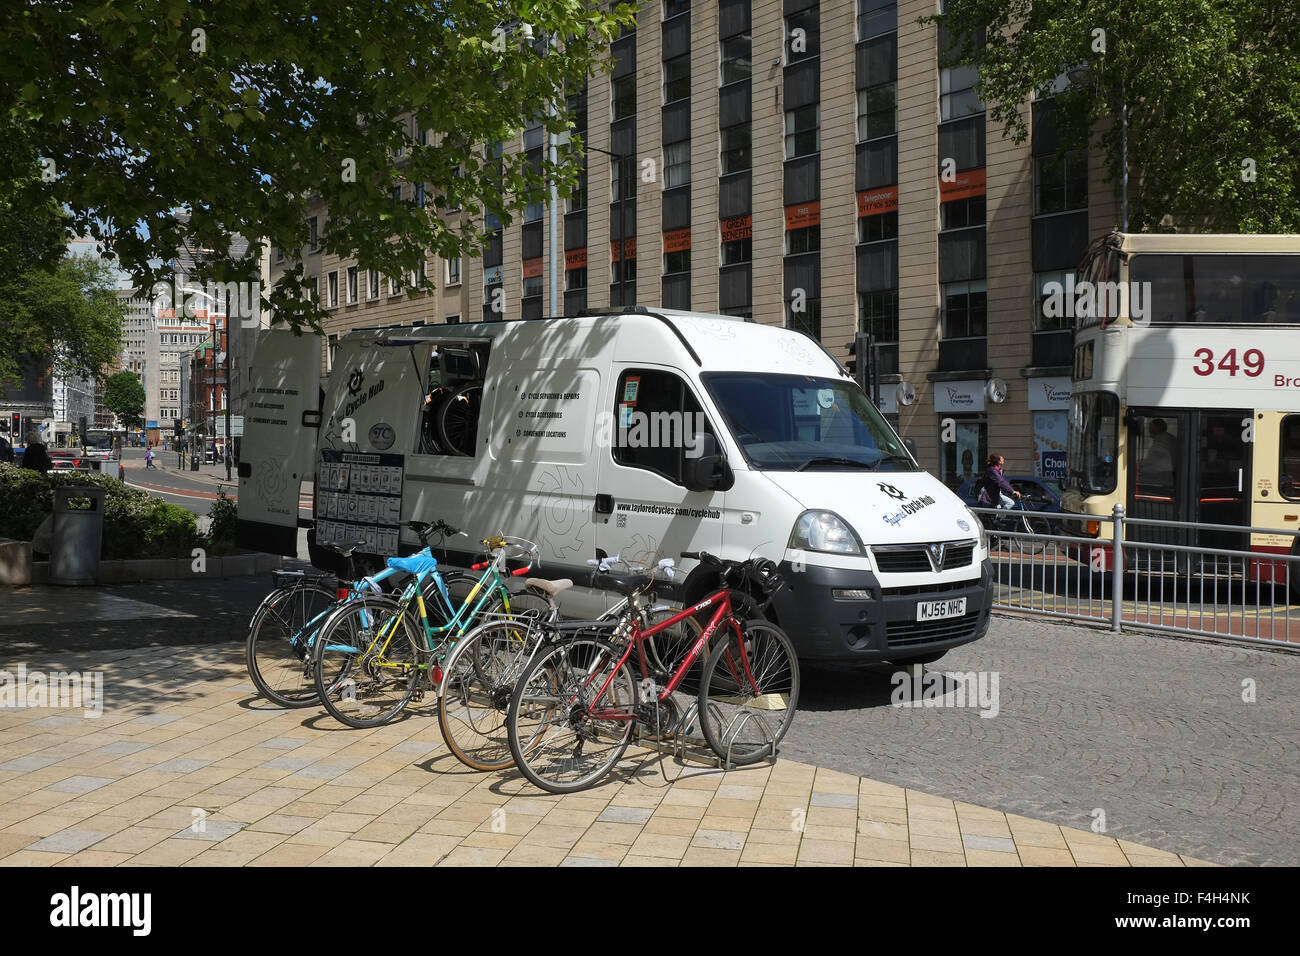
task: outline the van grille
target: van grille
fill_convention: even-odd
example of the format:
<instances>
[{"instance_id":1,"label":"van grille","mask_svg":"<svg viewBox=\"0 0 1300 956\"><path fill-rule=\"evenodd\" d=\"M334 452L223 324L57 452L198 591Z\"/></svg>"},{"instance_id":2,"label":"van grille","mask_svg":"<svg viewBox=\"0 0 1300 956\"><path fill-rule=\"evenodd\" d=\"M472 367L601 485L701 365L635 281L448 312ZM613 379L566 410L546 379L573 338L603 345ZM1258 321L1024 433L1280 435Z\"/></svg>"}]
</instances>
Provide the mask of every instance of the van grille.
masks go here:
<instances>
[{"instance_id":1,"label":"van grille","mask_svg":"<svg viewBox=\"0 0 1300 956\"><path fill-rule=\"evenodd\" d=\"M961 617L922 622L906 620L891 621L887 622L887 646L892 647L905 647L969 637L974 634L979 624L980 614L977 609Z\"/></svg>"},{"instance_id":2,"label":"van grille","mask_svg":"<svg viewBox=\"0 0 1300 956\"><path fill-rule=\"evenodd\" d=\"M872 547L872 552L880 571L886 573L907 573L930 572L934 570L950 570L971 565L975 543L968 541L944 542L944 554L941 567L936 569L932 566L927 545L883 546Z\"/></svg>"}]
</instances>

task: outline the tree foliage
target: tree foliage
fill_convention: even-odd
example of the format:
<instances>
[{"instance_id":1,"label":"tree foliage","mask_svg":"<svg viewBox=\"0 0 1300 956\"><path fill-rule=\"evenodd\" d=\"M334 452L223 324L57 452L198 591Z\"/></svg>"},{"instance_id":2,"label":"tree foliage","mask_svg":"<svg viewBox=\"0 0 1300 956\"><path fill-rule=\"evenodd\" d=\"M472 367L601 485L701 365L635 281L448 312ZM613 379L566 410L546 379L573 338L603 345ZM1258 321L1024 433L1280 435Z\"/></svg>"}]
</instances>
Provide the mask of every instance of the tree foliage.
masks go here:
<instances>
[{"instance_id":1,"label":"tree foliage","mask_svg":"<svg viewBox=\"0 0 1300 956\"><path fill-rule=\"evenodd\" d=\"M0 89L11 106L8 134L29 139L40 153L48 194L71 211L73 228L98 239L144 289L167 277L164 265L187 237L211 253L199 280L239 281L256 275L263 239L293 257L309 243L308 211L314 199L330 210L321 234L323 249L393 276L411 271L424 255L477 255L485 237L484 214L510 221L510 212L543 198L549 163L529 163L523 155L495 159L477 144L509 141L531 118L543 118L558 89L558 117L546 125L557 133L570 127L563 91L580 91L621 23L631 22L632 8L581 0L445 0L356 4L299 0L227 0L219 4L163 0L64 0L21 5L0 24ZM296 325L321 318L305 297L301 265L263 292L263 303ZM577 179L569 145L555 171L566 190ZM428 206L416 205L409 186L401 200L393 198L394 185L426 183ZM253 240L246 254L228 252L234 233ZM460 205L466 216L442 221L439 208ZM543 56L544 37L553 37L555 49Z\"/></svg>"},{"instance_id":2,"label":"tree foliage","mask_svg":"<svg viewBox=\"0 0 1300 956\"><path fill-rule=\"evenodd\" d=\"M145 390L135 374L129 371L122 371L108 378L104 386L104 406L113 412L127 429L139 428L143 423L143 415L146 396Z\"/></svg>"},{"instance_id":3,"label":"tree foliage","mask_svg":"<svg viewBox=\"0 0 1300 956\"><path fill-rule=\"evenodd\" d=\"M1300 232L1300 5L1252 0L947 0L944 14L934 18L952 37L967 38L956 45L953 60L979 68L978 91L992 121L1020 142L1028 135L1026 101L1073 70L1073 82L1055 97L1054 125L1060 133L1062 150L1092 145L1102 152L1113 182L1121 169L1121 107L1128 103L1129 230L1156 230L1167 215L1181 227L1224 232Z\"/></svg>"}]
</instances>

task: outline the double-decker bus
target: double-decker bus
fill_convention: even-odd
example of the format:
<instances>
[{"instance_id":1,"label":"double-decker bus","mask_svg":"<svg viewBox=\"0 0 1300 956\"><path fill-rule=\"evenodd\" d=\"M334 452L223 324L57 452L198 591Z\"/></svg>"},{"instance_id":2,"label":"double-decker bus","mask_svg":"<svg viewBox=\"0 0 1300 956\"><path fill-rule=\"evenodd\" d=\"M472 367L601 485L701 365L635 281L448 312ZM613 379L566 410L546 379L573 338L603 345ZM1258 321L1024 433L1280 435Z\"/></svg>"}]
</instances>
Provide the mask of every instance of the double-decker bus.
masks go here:
<instances>
[{"instance_id":1,"label":"double-decker bus","mask_svg":"<svg viewBox=\"0 0 1300 956\"><path fill-rule=\"evenodd\" d=\"M1107 517L1118 503L1129 517L1300 531L1300 235L1197 235L1112 233L1093 244L1075 276L1065 283L1060 298L1076 320L1065 511ZM1126 539L1300 556L1300 535L1256 534L1129 525ZM1255 558L1244 571L1252 580L1281 580L1287 563ZM1292 593L1300 593L1299 562L1292 562ZM1096 535L1100 522L1083 522L1088 532Z\"/></svg>"}]
</instances>

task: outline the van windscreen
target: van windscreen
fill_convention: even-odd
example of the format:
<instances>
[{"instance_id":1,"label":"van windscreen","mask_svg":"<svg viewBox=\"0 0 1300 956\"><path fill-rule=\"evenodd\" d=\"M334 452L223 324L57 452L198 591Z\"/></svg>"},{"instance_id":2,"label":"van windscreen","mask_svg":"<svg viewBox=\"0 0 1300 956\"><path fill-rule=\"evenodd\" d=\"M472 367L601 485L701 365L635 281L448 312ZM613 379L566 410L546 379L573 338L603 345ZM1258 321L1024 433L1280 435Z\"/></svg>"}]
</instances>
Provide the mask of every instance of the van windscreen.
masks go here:
<instances>
[{"instance_id":1,"label":"van windscreen","mask_svg":"<svg viewBox=\"0 0 1300 956\"><path fill-rule=\"evenodd\" d=\"M704 373L703 381L751 467L767 471L831 470L844 468L915 471L915 465L900 440L859 387L847 382L817 377L763 373Z\"/></svg>"}]
</instances>

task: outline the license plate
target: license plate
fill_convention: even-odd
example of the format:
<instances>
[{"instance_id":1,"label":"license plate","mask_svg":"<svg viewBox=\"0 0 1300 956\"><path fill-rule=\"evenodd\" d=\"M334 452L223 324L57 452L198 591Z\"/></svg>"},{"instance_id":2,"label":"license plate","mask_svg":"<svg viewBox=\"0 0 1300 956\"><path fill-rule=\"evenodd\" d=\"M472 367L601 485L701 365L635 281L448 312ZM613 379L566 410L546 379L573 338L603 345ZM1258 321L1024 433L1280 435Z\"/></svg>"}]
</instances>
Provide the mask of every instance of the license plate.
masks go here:
<instances>
[{"instance_id":1,"label":"license plate","mask_svg":"<svg viewBox=\"0 0 1300 956\"><path fill-rule=\"evenodd\" d=\"M916 621L926 621L964 615L966 611L966 597L957 599L942 601L922 602L917 605Z\"/></svg>"}]
</instances>

